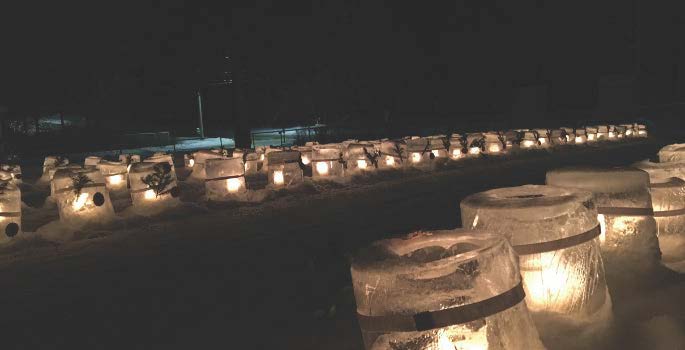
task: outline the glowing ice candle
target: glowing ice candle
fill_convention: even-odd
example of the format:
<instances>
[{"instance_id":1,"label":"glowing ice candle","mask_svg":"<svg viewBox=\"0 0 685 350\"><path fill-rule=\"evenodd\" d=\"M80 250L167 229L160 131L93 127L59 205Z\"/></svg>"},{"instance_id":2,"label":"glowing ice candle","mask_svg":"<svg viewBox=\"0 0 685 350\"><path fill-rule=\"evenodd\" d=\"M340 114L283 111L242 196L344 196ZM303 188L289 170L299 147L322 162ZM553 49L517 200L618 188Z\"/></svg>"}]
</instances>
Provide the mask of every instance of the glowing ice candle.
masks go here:
<instances>
[{"instance_id":1,"label":"glowing ice candle","mask_svg":"<svg viewBox=\"0 0 685 350\"><path fill-rule=\"evenodd\" d=\"M420 153L416 152L413 152L411 156L412 162L414 163L418 163L420 162L422 158Z\"/></svg>"},{"instance_id":2,"label":"glowing ice candle","mask_svg":"<svg viewBox=\"0 0 685 350\"><path fill-rule=\"evenodd\" d=\"M367 161L365 160L357 160L357 168L362 169L366 169L367 167Z\"/></svg>"},{"instance_id":3,"label":"glowing ice candle","mask_svg":"<svg viewBox=\"0 0 685 350\"><path fill-rule=\"evenodd\" d=\"M469 154L473 155L477 155L480 154L481 150L480 147L470 147L469 150Z\"/></svg>"},{"instance_id":4,"label":"glowing ice candle","mask_svg":"<svg viewBox=\"0 0 685 350\"><path fill-rule=\"evenodd\" d=\"M316 170L319 175L327 175L329 171L329 166L328 162L323 161L321 162L316 162L316 167L315 165Z\"/></svg>"},{"instance_id":5,"label":"glowing ice candle","mask_svg":"<svg viewBox=\"0 0 685 350\"><path fill-rule=\"evenodd\" d=\"M457 148L454 148L451 154L453 159L457 159L461 158L462 154L461 149Z\"/></svg>"},{"instance_id":6,"label":"glowing ice candle","mask_svg":"<svg viewBox=\"0 0 685 350\"><path fill-rule=\"evenodd\" d=\"M521 146L524 148L531 148L535 146L536 144L536 142L532 140L524 140L521 142Z\"/></svg>"},{"instance_id":7,"label":"glowing ice candle","mask_svg":"<svg viewBox=\"0 0 685 350\"><path fill-rule=\"evenodd\" d=\"M191 159L188 160L188 163L189 167L193 167L195 163L195 160L191 158Z\"/></svg>"},{"instance_id":8,"label":"glowing ice candle","mask_svg":"<svg viewBox=\"0 0 685 350\"><path fill-rule=\"evenodd\" d=\"M304 154L303 154L301 158L303 165L309 165L311 161L310 160L308 155Z\"/></svg>"},{"instance_id":9,"label":"glowing ice candle","mask_svg":"<svg viewBox=\"0 0 685 350\"><path fill-rule=\"evenodd\" d=\"M580 136L576 136L575 138L575 142L576 144L580 144L584 143L584 138Z\"/></svg>"},{"instance_id":10,"label":"glowing ice candle","mask_svg":"<svg viewBox=\"0 0 685 350\"><path fill-rule=\"evenodd\" d=\"M490 144L488 147L488 152L491 153L499 153L501 149L500 145L496 144Z\"/></svg>"},{"instance_id":11,"label":"glowing ice candle","mask_svg":"<svg viewBox=\"0 0 685 350\"><path fill-rule=\"evenodd\" d=\"M278 185L282 185L284 184L284 180L283 171L279 170L275 170L277 171L274 171L273 178L274 184Z\"/></svg>"},{"instance_id":12,"label":"glowing ice candle","mask_svg":"<svg viewBox=\"0 0 685 350\"><path fill-rule=\"evenodd\" d=\"M144 191L144 198L147 200L153 200L157 198L157 195L156 195L154 190L150 189Z\"/></svg>"},{"instance_id":13,"label":"glowing ice candle","mask_svg":"<svg viewBox=\"0 0 685 350\"><path fill-rule=\"evenodd\" d=\"M439 157L440 155L440 154L439 150L433 150L431 151L434 157Z\"/></svg>"},{"instance_id":14,"label":"glowing ice candle","mask_svg":"<svg viewBox=\"0 0 685 350\"><path fill-rule=\"evenodd\" d=\"M385 163L386 165L391 167L395 165L395 158L391 156L386 156L385 159Z\"/></svg>"},{"instance_id":15,"label":"glowing ice candle","mask_svg":"<svg viewBox=\"0 0 685 350\"><path fill-rule=\"evenodd\" d=\"M229 178L231 179L227 179L227 188L229 192L236 192L240 190L242 186L242 185L240 180L236 178Z\"/></svg>"}]
</instances>

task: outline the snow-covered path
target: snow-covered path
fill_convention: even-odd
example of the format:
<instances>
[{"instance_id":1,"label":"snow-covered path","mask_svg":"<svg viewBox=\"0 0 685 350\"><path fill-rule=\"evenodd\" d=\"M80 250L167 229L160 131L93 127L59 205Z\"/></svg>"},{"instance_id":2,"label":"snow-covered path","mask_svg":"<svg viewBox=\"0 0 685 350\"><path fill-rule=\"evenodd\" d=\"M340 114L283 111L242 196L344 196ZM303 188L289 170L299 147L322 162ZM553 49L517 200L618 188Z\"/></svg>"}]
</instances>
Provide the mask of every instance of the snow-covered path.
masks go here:
<instances>
[{"instance_id":1,"label":"snow-covered path","mask_svg":"<svg viewBox=\"0 0 685 350\"><path fill-rule=\"evenodd\" d=\"M311 185L288 195L273 194L270 200L260 204L211 207L190 204L182 210L162 218L122 220L114 226L89 231L88 238L57 245L40 240L27 240L0 250L0 325L5 343L28 348L42 348L51 343L57 348L118 348L343 349L361 349L361 341L354 314L354 302L350 286L348 256L373 240L418 229L453 228L460 223L458 202L466 195L491 188L543 182L546 169L573 164L628 164L655 154L655 144L633 143L597 149L578 148L549 153L537 152L504 161L493 159L465 162L452 169L431 173L396 174L356 181L348 185ZM619 327L612 348L643 348L637 340L658 336L672 341L683 335L675 318L685 319L682 297L685 285L677 275L658 281L659 288L631 293L612 291Z\"/></svg>"}]
</instances>

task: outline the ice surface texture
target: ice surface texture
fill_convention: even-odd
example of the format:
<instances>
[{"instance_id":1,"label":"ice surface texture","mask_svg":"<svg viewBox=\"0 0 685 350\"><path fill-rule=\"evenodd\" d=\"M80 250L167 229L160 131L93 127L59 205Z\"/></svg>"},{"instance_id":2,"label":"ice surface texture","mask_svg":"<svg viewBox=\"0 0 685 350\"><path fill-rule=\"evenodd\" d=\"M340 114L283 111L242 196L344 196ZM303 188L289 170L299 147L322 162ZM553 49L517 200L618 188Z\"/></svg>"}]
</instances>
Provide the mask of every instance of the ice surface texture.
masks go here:
<instances>
[{"instance_id":1,"label":"ice surface texture","mask_svg":"<svg viewBox=\"0 0 685 350\"><path fill-rule=\"evenodd\" d=\"M314 145L312 151L312 180L335 180L344 176L344 168L343 164L340 160L342 159L342 144L328 144L326 145Z\"/></svg>"},{"instance_id":2,"label":"ice surface texture","mask_svg":"<svg viewBox=\"0 0 685 350\"><path fill-rule=\"evenodd\" d=\"M381 153L379 159L379 169L395 169L404 167L409 164L407 156L407 146L405 141L401 141L385 141L381 142L380 149Z\"/></svg>"},{"instance_id":3,"label":"ice surface texture","mask_svg":"<svg viewBox=\"0 0 685 350\"><path fill-rule=\"evenodd\" d=\"M671 144L673 145L668 145L662 148L658 153L659 160L661 163L672 162L685 161L685 144Z\"/></svg>"},{"instance_id":4,"label":"ice surface texture","mask_svg":"<svg viewBox=\"0 0 685 350\"><path fill-rule=\"evenodd\" d=\"M278 152L272 152L267 155L269 165L268 176L268 180L269 184L278 187L287 187L303 183L303 172L300 166L300 152L296 151L280 151Z\"/></svg>"},{"instance_id":5,"label":"ice surface texture","mask_svg":"<svg viewBox=\"0 0 685 350\"><path fill-rule=\"evenodd\" d=\"M114 217L114 210L106 187L104 178L100 172L94 168L86 168L82 169L64 169L56 172L52 182L53 196L58 206L60 219L63 223L73 226L80 226L88 223L97 222L104 222L111 221Z\"/></svg>"},{"instance_id":6,"label":"ice surface texture","mask_svg":"<svg viewBox=\"0 0 685 350\"><path fill-rule=\"evenodd\" d=\"M210 159L217 159L226 158L221 154L213 151L205 150L200 150L202 151L195 152L193 157L194 161L193 169L190 177L197 179L203 180L207 178L206 167L206 162Z\"/></svg>"},{"instance_id":7,"label":"ice surface texture","mask_svg":"<svg viewBox=\"0 0 685 350\"><path fill-rule=\"evenodd\" d=\"M476 234L462 230L423 232L414 234L405 239L390 239L377 242L359 253L353 261L351 270L358 314L369 316L409 315L467 305L488 299L509 291L520 283L520 278L517 259L510 245L503 236L481 232ZM409 350L440 349L544 349L523 301L504 311L472 322L426 331L382 333L362 331L366 349L405 349Z\"/></svg>"},{"instance_id":8,"label":"ice surface texture","mask_svg":"<svg viewBox=\"0 0 685 350\"><path fill-rule=\"evenodd\" d=\"M648 160L644 160L633 164L633 166L647 172L649 174L651 183L668 181L670 178L675 177L685 180L685 162L674 161L674 162L655 163Z\"/></svg>"},{"instance_id":9,"label":"ice surface texture","mask_svg":"<svg viewBox=\"0 0 685 350\"><path fill-rule=\"evenodd\" d=\"M139 163L135 163L131 166L129 174L130 189L133 205L141 209L152 206L156 207L172 205L176 205L180 202L178 198L176 175L172 168L168 169L168 162L164 161L163 162L153 163L145 162ZM154 176L158 179L169 177L163 182L156 181L158 185L154 189L144 181L149 176Z\"/></svg>"},{"instance_id":10,"label":"ice surface texture","mask_svg":"<svg viewBox=\"0 0 685 350\"><path fill-rule=\"evenodd\" d=\"M591 192L581 190L537 185L528 185L517 187L496 189L468 196L461 203L462 227L502 234L515 246L549 242L579 235L598 227L597 213ZM540 330L544 330L551 319L557 319L560 327L596 327L592 322L606 323L611 317L609 299L605 279L598 237L575 246L520 256L519 262L526 292L526 302ZM606 313L597 317L600 312Z\"/></svg>"},{"instance_id":11,"label":"ice surface texture","mask_svg":"<svg viewBox=\"0 0 685 350\"><path fill-rule=\"evenodd\" d=\"M659 265L660 253L658 244L656 223L653 216L642 215L612 214L601 214L602 208L625 208L652 209L652 204L649 189L649 175L644 171L634 168L567 168L549 171L546 177L548 185L576 188L587 190L593 193L603 231L600 241L607 274L626 279L631 279L634 274L642 274L647 273Z\"/></svg>"},{"instance_id":12,"label":"ice surface texture","mask_svg":"<svg viewBox=\"0 0 685 350\"><path fill-rule=\"evenodd\" d=\"M127 189L128 177L128 164L121 162L113 162L102 160L97 164L97 168L104 177L107 188L111 191L123 190Z\"/></svg>"},{"instance_id":13,"label":"ice surface texture","mask_svg":"<svg viewBox=\"0 0 685 350\"><path fill-rule=\"evenodd\" d=\"M208 199L218 201L242 199L247 191L246 186L244 169L244 165L242 157L234 157L223 159L208 159L206 165L206 174L205 187Z\"/></svg>"},{"instance_id":14,"label":"ice surface texture","mask_svg":"<svg viewBox=\"0 0 685 350\"><path fill-rule=\"evenodd\" d=\"M344 157L347 163L346 175L368 171L372 171L376 169L373 162L379 158L375 158L375 148L373 144L369 143L357 143L353 144L348 144Z\"/></svg>"}]
</instances>

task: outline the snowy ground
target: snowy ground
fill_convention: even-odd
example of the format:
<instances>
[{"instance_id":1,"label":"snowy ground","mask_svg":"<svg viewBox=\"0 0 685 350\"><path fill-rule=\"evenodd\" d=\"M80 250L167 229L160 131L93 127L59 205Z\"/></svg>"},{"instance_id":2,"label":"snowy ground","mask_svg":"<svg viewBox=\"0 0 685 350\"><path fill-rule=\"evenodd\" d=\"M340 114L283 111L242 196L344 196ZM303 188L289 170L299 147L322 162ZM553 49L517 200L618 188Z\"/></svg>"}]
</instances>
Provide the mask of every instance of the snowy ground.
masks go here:
<instances>
[{"instance_id":1,"label":"snowy ground","mask_svg":"<svg viewBox=\"0 0 685 350\"><path fill-rule=\"evenodd\" d=\"M435 172L405 171L359 178L346 185L309 183L297 190L276 192L259 190L266 199L262 203L209 205L202 201L202 185L183 181L183 207L164 215L147 218L134 215L125 196L114 201L121 218L111 224L71 232L58 225L56 208L43 202L47 194L36 187L25 186L25 228L34 232L0 249L0 325L4 343L13 348L124 348L337 349L361 349L361 341L355 317L349 273L349 255L371 241L416 230L453 228L460 224L459 201L468 194L492 188L543 182L546 169L575 164L628 164L654 155L658 147L653 141L632 143L531 152L517 156L463 161ZM685 279L672 273L643 283L643 288L611 290L616 320L614 335L605 339L607 349L679 349L685 344ZM587 343L553 344L549 348L588 348ZM27 178L38 178L38 167L23 166ZM259 188L263 178L252 186Z\"/></svg>"}]
</instances>

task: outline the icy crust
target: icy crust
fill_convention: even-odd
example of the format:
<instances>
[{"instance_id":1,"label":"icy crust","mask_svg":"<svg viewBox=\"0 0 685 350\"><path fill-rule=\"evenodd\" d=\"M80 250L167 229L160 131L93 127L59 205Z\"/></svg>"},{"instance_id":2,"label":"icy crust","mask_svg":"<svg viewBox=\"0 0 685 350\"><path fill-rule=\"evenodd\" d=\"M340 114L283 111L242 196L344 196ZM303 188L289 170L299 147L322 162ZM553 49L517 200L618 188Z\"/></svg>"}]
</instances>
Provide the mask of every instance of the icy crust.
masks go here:
<instances>
[{"instance_id":1,"label":"icy crust","mask_svg":"<svg viewBox=\"0 0 685 350\"><path fill-rule=\"evenodd\" d=\"M633 164L633 167L640 169L648 173L650 178L651 183L658 183L667 181L674 177L680 178L685 180L685 162L678 162L656 163L648 160L644 160Z\"/></svg>"},{"instance_id":2,"label":"icy crust","mask_svg":"<svg viewBox=\"0 0 685 350\"><path fill-rule=\"evenodd\" d=\"M661 256L657 235L656 220L651 216L636 216L599 214L598 218L602 229L600 240L603 258L608 275L626 278L635 273L645 273L658 265ZM629 168L601 169L590 168L584 169L573 168L548 171L546 178L548 185L576 188L593 191L596 207L623 208L653 208L649 188L649 176L646 172L636 169Z\"/></svg>"},{"instance_id":3,"label":"icy crust","mask_svg":"<svg viewBox=\"0 0 685 350\"><path fill-rule=\"evenodd\" d=\"M541 243L578 235L597 227L597 213L590 192L549 186L527 185L518 187L496 189L469 196L461 203L463 226L481 231L498 233L508 238L513 245ZM537 322L544 316L546 323L552 319L566 327L588 326L593 321L604 322L611 317L611 313L602 317L595 316L609 302L598 238L579 245L554 251L519 256L520 266L526 292L526 302Z\"/></svg>"},{"instance_id":4,"label":"icy crust","mask_svg":"<svg viewBox=\"0 0 685 350\"><path fill-rule=\"evenodd\" d=\"M574 189L540 185L525 185L517 187L501 188L474 194L467 197L461 202L462 226L466 228L480 228L487 229L491 225L495 233L503 234L514 245L530 244L555 240L583 233L597 226L597 213L591 192ZM501 224L512 229L502 229Z\"/></svg>"},{"instance_id":5,"label":"icy crust","mask_svg":"<svg viewBox=\"0 0 685 350\"><path fill-rule=\"evenodd\" d=\"M547 185L577 188L581 188L596 193L635 193L639 192L648 194L647 188L649 183L649 175L645 172L639 169L627 167L606 168L586 167L575 167L573 168L565 168L548 171L546 177ZM604 206L602 203L596 203L600 206Z\"/></svg>"},{"instance_id":6,"label":"icy crust","mask_svg":"<svg viewBox=\"0 0 685 350\"><path fill-rule=\"evenodd\" d=\"M658 232L659 246L662 253L662 260L664 264L670 268L679 272L685 272L685 214L665 217L655 217ZM685 208L685 181L679 178L671 178L667 182L663 182L651 189L653 208L655 212L678 210Z\"/></svg>"},{"instance_id":7,"label":"icy crust","mask_svg":"<svg viewBox=\"0 0 685 350\"><path fill-rule=\"evenodd\" d=\"M662 148L658 153L659 160L661 163L672 162L685 161L685 144L671 144L673 145L668 145Z\"/></svg>"},{"instance_id":8,"label":"icy crust","mask_svg":"<svg viewBox=\"0 0 685 350\"><path fill-rule=\"evenodd\" d=\"M433 311L475 303L501 294L515 287L520 281L517 259L510 245L503 236L487 233L475 233L458 229L458 230L415 233L407 239L390 239L377 242L363 251L353 260L351 270L358 313L369 316L392 315L396 314L411 315L426 311ZM473 322L422 332L401 332L385 334L362 332L367 349L467 349L471 346L493 349L544 349L526 307L522 302L508 310Z\"/></svg>"},{"instance_id":9,"label":"icy crust","mask_svg":"<svg viewBox=\"0 0 685 350\"><path fill-rule=\"evenodd\" d=\"M5 242L22 232L22 225L21 216L22 212L21 191L19 187L12 183L6 183L0 192L0 213L16 213L19 215L0 215L0 242Z\"/></svg>"}]
</instances>

